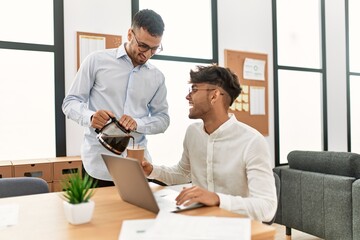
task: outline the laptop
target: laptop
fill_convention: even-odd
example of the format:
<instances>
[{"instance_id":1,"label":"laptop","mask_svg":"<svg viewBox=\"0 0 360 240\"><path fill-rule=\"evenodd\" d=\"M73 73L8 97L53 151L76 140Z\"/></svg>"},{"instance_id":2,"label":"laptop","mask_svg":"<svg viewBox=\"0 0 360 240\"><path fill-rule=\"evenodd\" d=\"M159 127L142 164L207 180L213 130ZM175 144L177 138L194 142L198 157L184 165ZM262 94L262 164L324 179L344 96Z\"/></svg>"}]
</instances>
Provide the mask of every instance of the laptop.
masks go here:
<instances>
[{"instance_id":1,"label":"laptop","mask_svg":"<svg viewBox=\"0 0 360 240\"><path fill-rule=\"evenodd\" d=\"M188 206L177 206L175 199L178 196L179 192L173 189L166 187L158 191L153 192L150 187L148 181L138 160L130 158L101 154L104 161L117 189L119 194L123 201L127 202L155 213L160 211L175 212L179 212L204 206L202 203L195 203Z\"/></svg>"}]
</instances>

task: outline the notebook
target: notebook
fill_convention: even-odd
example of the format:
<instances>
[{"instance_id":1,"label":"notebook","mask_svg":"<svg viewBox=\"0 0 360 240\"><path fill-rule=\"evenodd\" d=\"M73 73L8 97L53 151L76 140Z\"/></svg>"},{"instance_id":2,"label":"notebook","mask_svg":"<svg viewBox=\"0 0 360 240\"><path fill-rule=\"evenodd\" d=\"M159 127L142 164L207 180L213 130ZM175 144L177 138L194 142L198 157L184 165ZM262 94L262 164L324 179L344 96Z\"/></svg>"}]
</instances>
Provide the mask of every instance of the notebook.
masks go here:
<instances>
[{"instance_id":1,"label":"notebook","mask_svg":"<svg viewBox=\"0 0 360 240\"><path fill-rule=\"evenodd\" d=\"M158 191L153 192L150 187L147 179L144 174L141 166L138 160L130 158L126 158L117 156L113 156L102 154L102 157L112 178L120 196L121 196L122 200L155 213L160 212L158 211L179 212L204 206L203 204L195 203L188 206L177 206L175 199L178 196L179 192L173 189L167 188L166 187Z\"/></svg>"}]
</instances>

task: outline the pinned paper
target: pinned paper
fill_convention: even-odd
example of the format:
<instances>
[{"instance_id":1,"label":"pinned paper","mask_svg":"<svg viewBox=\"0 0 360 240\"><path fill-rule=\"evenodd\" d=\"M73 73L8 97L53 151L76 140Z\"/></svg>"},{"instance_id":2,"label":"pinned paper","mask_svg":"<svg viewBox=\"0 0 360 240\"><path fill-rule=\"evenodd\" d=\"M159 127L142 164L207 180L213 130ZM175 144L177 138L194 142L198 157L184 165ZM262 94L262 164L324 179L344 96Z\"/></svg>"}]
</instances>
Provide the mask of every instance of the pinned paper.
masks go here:
<instances>
[{"instance_id":1,"label":"pinned paper","mask_svg":"<svg viewBox=\"0 0 360 240\"><path fill-rule=\"evenodd\" d=\"M267 63L263 60L260 60L248 58L245 58L243 70L243 78L245 79L254 80L265 81L265 63Z\"/></svg>"},{"instance_id":2,"label":"pinned paper","mask_svg":"<svg viewBox=\"0 0 360 240\"><path fill-rule=\"evenodd\" d=\"M263 87L251 87L250 90L250 99L251 97L250 104L251 104L250 107L251 112L249 113L252 115L265 115L265 88Z\"/></svg>"},{"instance_id":3,"label":"pinned paper","mask_svg":"<svg viewBox=\"0 0 360 240\"><path fill-rule=\"evenodd\" d=\"M230 105L230 110L235 111L244 111L248 112L249 110L249 86L247 85L242 85L242 91L240 95L236 98L231 106Z\"/></svg>"},{"instance_id":4,"label":"pinned paper","mask_svg":"<svg viewBox=\"0 0 360 240\"><path fill-rule=\"evenodd\" d=\"M79 36L80 40L79 50L80 52L80 63L92 52L105 49L106 44L106 40L105 37L93 36L81 35Z\"/></svg>"}]
</instances>

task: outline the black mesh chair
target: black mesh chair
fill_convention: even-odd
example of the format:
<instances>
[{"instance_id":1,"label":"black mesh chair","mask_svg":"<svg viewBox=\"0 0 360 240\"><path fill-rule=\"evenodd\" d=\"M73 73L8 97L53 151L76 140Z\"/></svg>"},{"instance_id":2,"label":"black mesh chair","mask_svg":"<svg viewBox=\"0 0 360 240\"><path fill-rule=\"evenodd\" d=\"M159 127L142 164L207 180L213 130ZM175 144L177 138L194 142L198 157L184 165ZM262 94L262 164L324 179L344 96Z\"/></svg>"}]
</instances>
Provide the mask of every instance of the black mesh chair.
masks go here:
<instances>
[{"instance_id":1,"label":"black mesh chair","mask_svg":"<svg viewBox=\"0 0 360 240\"><path fill-rule=\"evenodd\" d=\"M49 188L47 182L44 180L40 178L32 177L16 177L12 178L0 178L0 198L19 196L26 195L45 193L49 193Z\"/></svg>"}]
</instances>

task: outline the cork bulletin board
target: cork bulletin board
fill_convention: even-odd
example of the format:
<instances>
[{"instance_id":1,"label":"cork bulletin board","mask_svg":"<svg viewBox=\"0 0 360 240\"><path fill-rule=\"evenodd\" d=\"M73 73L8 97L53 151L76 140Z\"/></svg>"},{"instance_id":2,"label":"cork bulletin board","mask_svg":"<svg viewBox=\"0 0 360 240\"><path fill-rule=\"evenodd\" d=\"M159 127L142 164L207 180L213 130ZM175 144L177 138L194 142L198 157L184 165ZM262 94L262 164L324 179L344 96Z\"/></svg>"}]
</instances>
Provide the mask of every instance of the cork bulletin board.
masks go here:
<instances>
[{"instance_id":1,"label":"cork bulletin board","mask_svg":"<svg viewBox=\"0 0 360 240\"><path fill-rule=\"evenodd\" d=\"M98 34L100 33L78 32L77 33L77 68L79 68L82 61L87 55L93 51L111 48L116 48L120 46L122 42L122 38L120 35Z\"/></svg>"},{"instance_id":2,"label":"cork bulletin board","mask_svg":"<svg viewBox=\"0 0 360 240\"><path fill-rule=\"evenodd\" d=\"M238 120L256 129L265 136L269 136L268 111L268 73L267 69L268 65L267 58L267 54L230 50L225 49L224 54L225 67L227 67L237 74L242 88L242 92L234 102L232 106L229 108L229 112L234 113L234 114Z\"/></svg>"}]
</instances>

